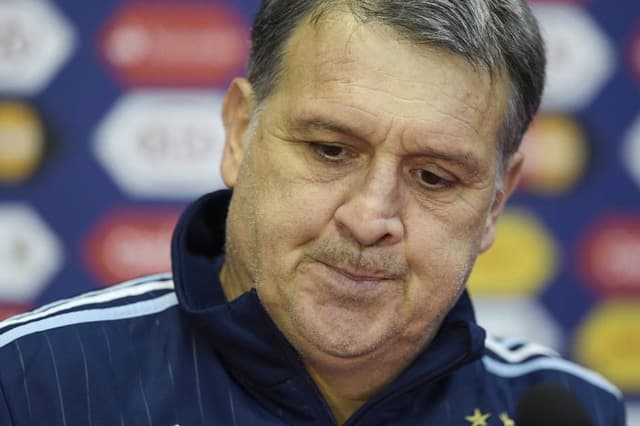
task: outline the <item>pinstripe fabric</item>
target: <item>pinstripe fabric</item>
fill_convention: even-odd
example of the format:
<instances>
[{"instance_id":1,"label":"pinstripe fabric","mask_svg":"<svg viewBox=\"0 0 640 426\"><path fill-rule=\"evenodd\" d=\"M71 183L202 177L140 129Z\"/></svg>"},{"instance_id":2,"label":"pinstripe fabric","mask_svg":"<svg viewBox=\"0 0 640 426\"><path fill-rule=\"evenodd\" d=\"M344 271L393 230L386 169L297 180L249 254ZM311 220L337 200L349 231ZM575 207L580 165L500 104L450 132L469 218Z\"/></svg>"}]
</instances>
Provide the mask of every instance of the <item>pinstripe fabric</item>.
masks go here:
<instances>
[{"instance_id":1,"label":"pinstripe fabric","mask_svg":"<svg viewBox=\"0 0 640 426\"><path fill-rule=\"evenodd\" d=\"M4 391L0 382L0 425L7 426L13 426L15 423L12 421L11 416Z\"/></svg>"},{"instance_id":2,"label":"pinstripe fabric","mask_svg":"<svg viewBox=\"0 0 640 426\"><path fill-rule=\"evenodd\" d=\"M218 423L205 422L203 397L194 392L196 382L206 382L201 391L211 396L211 385L229 380L221 369L204 371L198 370L198 363L219 364L211 351L199 361L196 354L206 345L197 334L184 324L174 302L159 310L156 301L176 297L171 289L167 291L166 281L160 286L149 286L154 280L142 280L133 286L127 284L124 291L110 289L107 302L103 297L96 310L95 296L105 295L96 292L89 297L75 299L67 306L58 303L55 311L44 316L38 314L22 316L19 321L8 320L0 335L6 339L0 354L0 385L13 389L6 396L14 412L19 412L15 425L131 425L228 424L224 415L217 415ZM230 394L239 390L225 387L223 401L227 402ZM0 416L6 416L8 412L2 398ZM136 291L135 286L146 286L147 293ZM13 424L3 418L0 425ZM209 402L208 410L214 409ZM16 337L7 340L7 335Z\"/></svg>"}]
</instances>

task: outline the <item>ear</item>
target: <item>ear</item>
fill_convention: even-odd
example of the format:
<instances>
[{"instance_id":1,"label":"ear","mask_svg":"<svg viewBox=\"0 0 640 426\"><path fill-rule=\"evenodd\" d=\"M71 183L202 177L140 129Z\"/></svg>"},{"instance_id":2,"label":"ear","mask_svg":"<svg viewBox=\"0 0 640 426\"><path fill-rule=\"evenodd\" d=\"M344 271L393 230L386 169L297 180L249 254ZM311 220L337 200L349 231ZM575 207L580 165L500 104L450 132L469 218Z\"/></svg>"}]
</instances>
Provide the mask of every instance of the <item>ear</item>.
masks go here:
<instances>
[{"instance_id":1,"label":"ear","mask_svg":"<svg viewBox=\"0 0 640 426\"><path fill-rule=\"evenodd\" d=\"M249 81L243 78L237 78L232 81L225 97L222 109L222 118L225 131L225 142L221 165L221 173L223 180L228 187L234 187L236 183L241 164L251 136L247 134L254 105L253 90Z\"/></svg>"},{"instance_id":2,"label":"ear","mask_svg":"<svg viewBox=\"0 0 640 426\"><path fill-rule=\"evenodd\" d=\"M524 158L521 152L517 152L512 155L507 164L504 173L502 185L496 192L490 213L487 218L480 246L480 252L486 251L493 243L495 236L495 230L497 221L504 208L506 202L517 187L521 176Z\"/></svg>"}]
</instances>

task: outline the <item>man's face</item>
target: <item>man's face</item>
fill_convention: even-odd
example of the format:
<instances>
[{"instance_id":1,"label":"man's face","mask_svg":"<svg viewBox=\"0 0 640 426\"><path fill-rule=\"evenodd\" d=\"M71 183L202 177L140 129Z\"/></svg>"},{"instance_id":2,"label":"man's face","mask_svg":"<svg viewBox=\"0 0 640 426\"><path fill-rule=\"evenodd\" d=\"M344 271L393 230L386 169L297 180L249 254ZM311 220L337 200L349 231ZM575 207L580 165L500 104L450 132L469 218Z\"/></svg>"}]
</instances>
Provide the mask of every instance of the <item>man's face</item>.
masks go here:
<instances>
[{"instance_id":1,"label":"man's face","mask_svg":"<svg viewBox=\"0 0 640 426\"><path fill-rule=\"evenodd\" d=\"M225 182L235 188L227 228L228 253L222 276L226 289L256 287L260 299L276 324L303 355L348 358L392 353L409 359L423 348L460 295L477 254L491 245L494 223L505 197L515 183L520 161L506 171L503 186L496 186L497 142L508 96L505 80L475 70L462 59L443 51L402 41L391 29L375 24L360 24L347 14L331 14L317 24L302 24L290 39L285 57L283 78L266 102L253 130L247 124L248 82L236 82L228 96L226 109L227 143L222 169Z\"/></svg>"}]
</instances>

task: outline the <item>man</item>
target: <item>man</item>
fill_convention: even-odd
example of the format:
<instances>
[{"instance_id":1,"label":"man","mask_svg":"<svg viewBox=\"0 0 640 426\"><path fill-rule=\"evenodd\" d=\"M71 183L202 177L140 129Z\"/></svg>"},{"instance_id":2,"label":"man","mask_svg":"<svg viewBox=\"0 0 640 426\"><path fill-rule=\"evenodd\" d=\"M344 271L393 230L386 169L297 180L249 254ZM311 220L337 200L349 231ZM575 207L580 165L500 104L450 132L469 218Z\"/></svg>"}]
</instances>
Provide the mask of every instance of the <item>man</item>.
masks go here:
<instances>
[{"instance_id":1,"label":"man","mask_svg":"<svg viewBox=\"0 0 640 426\"><path fill-rule=\"evenodd\" d=\"M531 345L490 340L475 323L465 284L477 256L491 245L496 221L519 178L523 160L517 146L538 107L544 80L544 53L537 27L527 7L520 0L265 0L255 22L248 78L232 82L222 112L227 137L221 169L225 183L234 190L205 196L187 209L176 229L173 245L173 276L149 277L52 305L5 322L0 331L0 417L3 425L182 425L513 425L517 404L529 388L539 383L561 385L572 392L594 425L623 425L625 420L619 392L602 378Z\"/></svg>"}]
</instances>

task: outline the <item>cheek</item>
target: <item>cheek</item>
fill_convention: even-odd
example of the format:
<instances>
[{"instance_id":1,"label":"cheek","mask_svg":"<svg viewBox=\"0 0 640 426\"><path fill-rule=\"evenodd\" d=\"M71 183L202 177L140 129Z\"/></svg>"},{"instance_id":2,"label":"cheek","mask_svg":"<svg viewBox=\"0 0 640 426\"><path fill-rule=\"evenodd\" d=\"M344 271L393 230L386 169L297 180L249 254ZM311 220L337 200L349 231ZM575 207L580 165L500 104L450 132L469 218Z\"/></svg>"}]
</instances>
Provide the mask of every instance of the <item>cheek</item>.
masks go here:
<instances>
[{"instance_id":1,"label":"cheek","mask_svg":"<svg viewBox=\"0 0 640 426\"><path fill-rule=\"evenodd\" d=\"M256 285L260 299L267 310L280 326L289 329L291 304L295 302L301 290L300 273L306 259L307 247L323 235L331 222L333 211L330 191L323 187L317 188L312 185L300 185L287 180L272 179L268 189L260 193L257 209L257 246L256 261L258 266Z\"/></svg>"},{"instance_id":2,"label":"cheek","mask_svg":"<svg viewBox=\"0 0 640 426\"><path fill-rule=\"evenodd\" d=\"M485 190L465 190L455 200L441 207L433 209L427 213L431 218L433 222L438 222L438 225L448 237L461 242L477 240L481 234L489 214L492 196L492 192Z\"/></svg>"},{"instance_id":3,"label":"cheek","mask_svg":"<svg viewBox=\"0 0 640 426\"><path fill-rule=\"evenodd\" d=\"M414 212L409 226L407 226L406 257L412 272L414 285L410 287L409 299L418 300L432 306L441 306L451 299L455 300L462 290L470 269L473 264L478 253L478 246L484 222L483 218L476 214L469 214L466 210L449 211L445 214L437 215L422 210Z\"/></svg>"},{"instance_id":4,"label":"cheek","mask_svg":"<svg viewBox=\"0 0 640 426\"><path fill-rule=\"evenodd\" d=\"M303 259L306 246L324 234L331 222L339 198L335 189L331 185L310 183L298 178L294 170L284 165L280 167L273 167L263 164L260 168L265 169L256 180L255 203L257 226L257 243L260 248L259 261L268 281L278 280L289 280L298 265Z\"/></svg>"},{"instance_id":5,"label":"cheek","mask_svg":"<svg viewBox=\"0 0 640 426\"><path fill-rule=\"evenodd\" d=\"M427 259L440 258L445 259L454 258L458 255L467 255L470 249L476 246L481 237L488 215L488 201L478 195L477 199L461 198L445 205L432 205L426 207L417 203L410 204L406 210L404 221L407 232L406 244L413 248L408 251L408 255L418 254Z\"/></svg>"},{"instance_id":6,"label":"cheek","mask_svg":"<svg viewBox=\"0 0 640 426\"><path fill-rule=\"evenodd\" d=\"M335 208L335 204L331 188L317 188L311 185L302 185L284 180L272 180L272 185L256 194L260 199L257 205L257 216L260 223L259 229L263 243L275 246L282 246L299 247L319 237L324 231L332 219ZM285 253L264 253L273 256L281 255Z\"/></svg>"}]
</instances>

